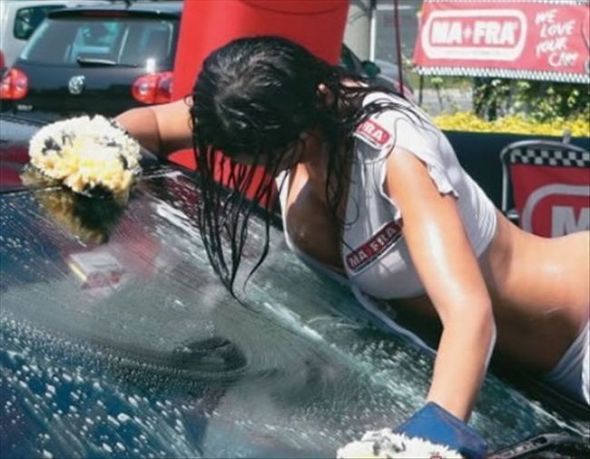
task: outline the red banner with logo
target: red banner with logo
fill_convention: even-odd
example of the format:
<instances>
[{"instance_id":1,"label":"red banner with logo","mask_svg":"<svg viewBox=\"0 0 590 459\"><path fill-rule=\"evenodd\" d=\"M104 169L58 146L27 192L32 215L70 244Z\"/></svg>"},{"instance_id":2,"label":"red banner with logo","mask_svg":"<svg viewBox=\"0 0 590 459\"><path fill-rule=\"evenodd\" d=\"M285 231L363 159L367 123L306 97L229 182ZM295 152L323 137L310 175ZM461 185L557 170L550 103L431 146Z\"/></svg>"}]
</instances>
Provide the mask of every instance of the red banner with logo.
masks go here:
<instances>
[{"instance_id":1,"label":"red banner with logo","mask_svg":"<svg viewBox=\"0 0 590 459\"><path fill-rule=\"evenodd\" d=\"M556 237L571 233L590 229L590 170L586 168L544 166L525 164L512 164L511 169L514 203L519 212L520 225L527 231L546 237Z\"/></svg>"},{"instance_id":2,"label":"red banner with logo","mask_svg":"<svg viewBox=\"0 0 590 459\"><path fill-rule=\"evenodd\" d=\"M518 1L452 0L425 0L421 14L419 30L414 53L414 62L420 75L454 75L530 79L584 83L590 83L590 8L588 0L524 0Z\"/></svg>"}]
</instances>

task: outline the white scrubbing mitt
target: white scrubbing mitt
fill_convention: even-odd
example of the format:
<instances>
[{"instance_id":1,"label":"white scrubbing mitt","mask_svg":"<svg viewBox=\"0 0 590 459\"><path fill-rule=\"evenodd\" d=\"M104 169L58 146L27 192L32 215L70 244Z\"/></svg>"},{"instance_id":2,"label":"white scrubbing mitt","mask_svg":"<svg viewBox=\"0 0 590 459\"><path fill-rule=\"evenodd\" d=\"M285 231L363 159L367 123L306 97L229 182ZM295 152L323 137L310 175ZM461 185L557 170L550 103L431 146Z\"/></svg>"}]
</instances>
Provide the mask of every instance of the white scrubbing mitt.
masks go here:
<instances>
[{"instance_id":1,"label":"white scrubbing mitt","mask_svg":"<svg viewBox=\"0 0 590 459\"><path fill-rule=\"evenodd\" d=\"M337 459L383 458L432 459L462 458L461 454L442 445L433 444L425 440L418 438L408 437L403 434L399 434L393 433L391 429L384 429L377 431L369 431L364 434L360 441L354 441L339 449L337 453Z\"/></svg>"}]
</instances>

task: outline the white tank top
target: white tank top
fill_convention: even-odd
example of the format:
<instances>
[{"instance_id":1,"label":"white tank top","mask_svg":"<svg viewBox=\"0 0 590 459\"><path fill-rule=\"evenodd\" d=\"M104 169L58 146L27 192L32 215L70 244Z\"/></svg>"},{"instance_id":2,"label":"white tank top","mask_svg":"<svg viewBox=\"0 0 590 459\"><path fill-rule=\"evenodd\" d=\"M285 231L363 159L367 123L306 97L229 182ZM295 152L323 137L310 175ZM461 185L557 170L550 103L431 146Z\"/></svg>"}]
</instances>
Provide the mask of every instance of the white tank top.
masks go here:
<instances>
[{"instance_id":1,"label":"white tank top","mask_svg":"<svg viewBox=\"0 0 590 459\"><path fill-rule=\"evenodd\" d=\"M426 164L429 173L440 193L455 195L462 221L474 252L479 257L485 250L495 234L497 219L495 206L483 191L461 167L451 145L439 129L435 127L427 115L403 99L382 93L372 93L365 98L364 105L380 100L389 100L411 108L416 115L409 114L402 110L388 110L372 116L360 125L354 134L353 159L343 233L342 250L343 264L350 282L364 293L377 298L388 299L414 297L424 293L424 289L410 257L407 245L402 233L403 215L385 191L386 161L395 145L412 153ZM283 175L277 178L277 184L284 183L280 195L284 222L286 226L286 208L288 184ZM302 255L289 238L285 230L288 245L298 254Z\"/></svg>"}]
</instances>

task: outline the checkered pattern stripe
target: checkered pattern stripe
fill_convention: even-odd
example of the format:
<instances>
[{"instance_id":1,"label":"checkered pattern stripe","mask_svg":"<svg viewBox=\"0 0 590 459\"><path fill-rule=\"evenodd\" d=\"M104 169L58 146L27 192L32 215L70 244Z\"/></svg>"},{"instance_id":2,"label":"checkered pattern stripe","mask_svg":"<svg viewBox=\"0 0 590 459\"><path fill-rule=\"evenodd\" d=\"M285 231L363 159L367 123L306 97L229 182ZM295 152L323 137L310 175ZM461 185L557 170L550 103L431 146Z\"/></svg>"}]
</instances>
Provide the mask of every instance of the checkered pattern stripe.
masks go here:
<instances>
[{"instance_id":1,"label":"checkered pattern stripe","mask_svg":"<svg viewBox=\"0 0 590 459\"><path fill-rule=\"evenodd\" d=\"M569 167L590 168L590 152L586 151L581 151L561 149L555 149L540 147L533 147L517 148L509 152L509 162L513 164L527 164L545 166L556 166Z\"/></svg>"},{"instance_id":2,"label":"checkered pattern stripe","mask_svg":"<svg viewBox=\"0 0 590 459\"><path fill-rule=\"evenodd\" d=\"M572 5L583 5L587 4L588 0L520 0L520 3L534 3L541 4ZM492 0L459 0L465 3L476 3L489 2ZM425 0L424 3L432 3L432 4L449 2L446 0ZM514 0L494 0L498 3L514 3Z\"/></svg>"},{"instance_id":3,"label":"checkered pattern stripe","mask_svg":"<svg viewBox=\"0 0 590 459\"><path fill-rule=\"evenodd\" d=\"M430 67L420 66L416 66L415 69L419 75L428 76L463 76L474 77L497 78L504 78L523 79L543 81L551 81L582 84L590 84L590 74L571 73L530 70L524 70L496 68L447 67L442 67L434 66Z\"/></svg>"}]
</instances>

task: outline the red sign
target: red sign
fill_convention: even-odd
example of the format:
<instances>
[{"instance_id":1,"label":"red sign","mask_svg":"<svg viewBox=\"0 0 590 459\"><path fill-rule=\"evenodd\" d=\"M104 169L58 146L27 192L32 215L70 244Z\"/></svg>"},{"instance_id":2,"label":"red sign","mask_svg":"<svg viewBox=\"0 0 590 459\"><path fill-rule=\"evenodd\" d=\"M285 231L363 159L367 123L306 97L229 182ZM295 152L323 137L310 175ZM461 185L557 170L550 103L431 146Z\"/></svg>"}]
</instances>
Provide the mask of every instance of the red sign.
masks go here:
<instances>
[{"instance_id":1,"label":"red sign","mask_svg":"<svg viewBox=\"0 0 590 459\"><path fill-rule=\"evenodd\" d=\"M419 31L414 54L414 62L418 67L418 73L425 74L454 75L519 78L590 83L590 11L588 0L564 0L560 1L534 0L521 1L425 0L422 11Z\"/></svg>"},{"instance_id":2,"label":"red sign","mask_svg":"<svg viewBox=\"0 0 590 459\"><path fill-rule=\"evenodd\" d=\"M523 164L512 164L511 169L515 207L519 210L520 225L527 231L546 237L556 237L571 233L590 229L590 170L586 168L543 166Z\"/></svg>"}]
</instances>

